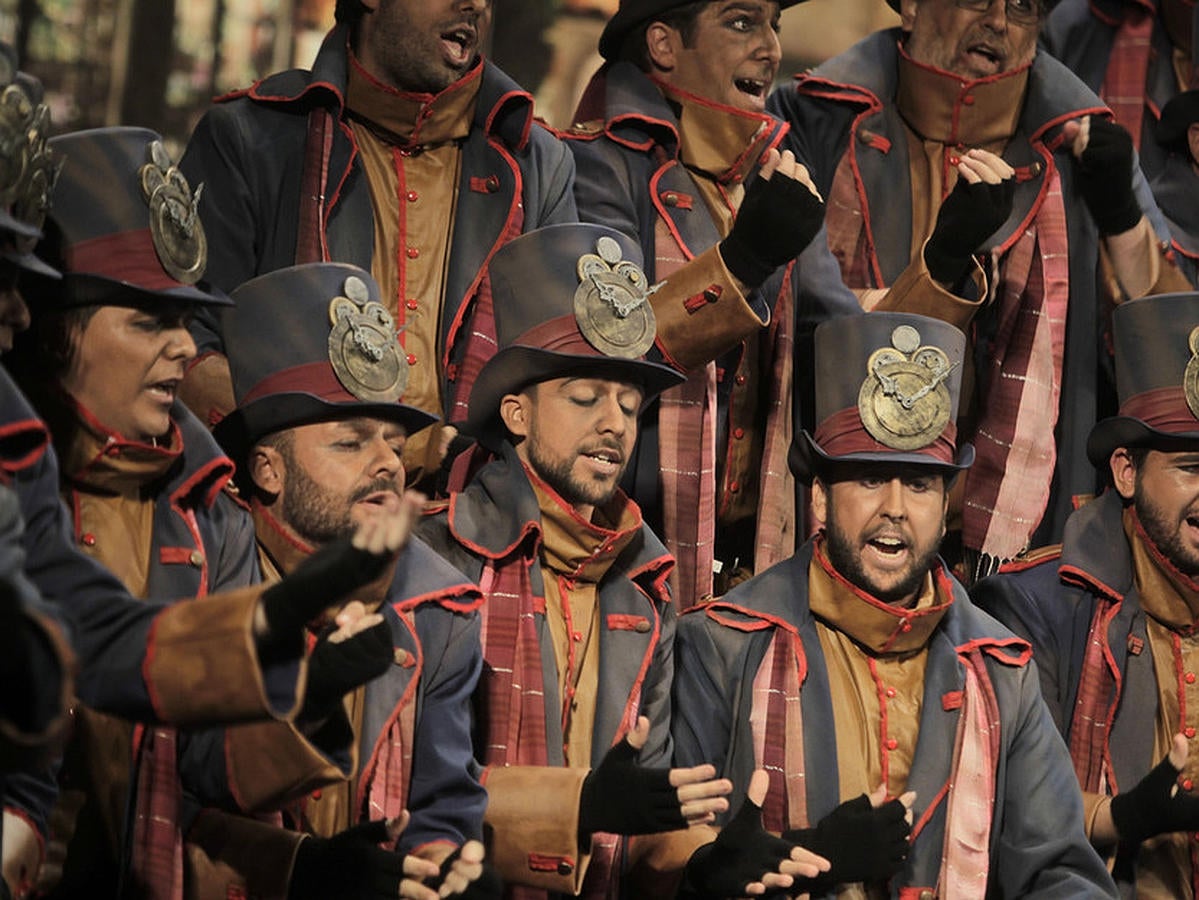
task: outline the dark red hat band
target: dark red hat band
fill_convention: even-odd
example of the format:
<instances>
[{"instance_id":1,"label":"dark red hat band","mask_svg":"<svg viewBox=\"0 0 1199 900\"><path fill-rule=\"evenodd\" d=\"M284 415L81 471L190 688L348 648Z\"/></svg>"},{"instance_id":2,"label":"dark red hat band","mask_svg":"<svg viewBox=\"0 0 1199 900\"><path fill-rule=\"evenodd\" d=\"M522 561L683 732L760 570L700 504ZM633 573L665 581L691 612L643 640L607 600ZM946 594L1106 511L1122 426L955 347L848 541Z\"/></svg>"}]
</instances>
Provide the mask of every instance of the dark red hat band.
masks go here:
<instances>
[{"instance_id":1,"label":"dark red hat band","mask_svg":"<svg viewBox=\"0 0 1199 900\"><path fill-rule=\"evenodd\" d=\"M155 248L150 229L114 233L73 244L65 250L66 270L73 273L97 275L128 283L147 290L165 290L186 287L173 278L163 269Z\"/></svg>"},{"instance_id":2,"label":"dark red hat band","mask_svg":"<svg viewBox=\"0 0 1199 900\"><path fill-rule=\"evenodd\" d=\"M359 403L364 402L346 390L337 377L329 362L313 362L285 369L275 372L255 385L241 400L239 405L243 407L259 399L279 394L294 393L308 393L330 403Z\"/></svg>"},{"instance_id":3,"label":"dark red hat band","mask_svg":"<svg viewBox=\"0 0 1199 900\"><path fill-rule=\"evenodd\" d=\"M897 454L902 453L917 453L931 457L948 465L953 465L956 457L956 425L951 418L940 435L931 443L914 451L900 451L879 442L868 433L863 426L857 406L844 409L823 420L815 431L814 440L823 452L834 458L852 454L871 453Z\"/></svg>"},{"instance_id":4,"label":"dark red hat band","mask_svg":"<svg viewBox=\"0 0 1199 900\"><path fill-rule=\"evenodd\" d=\"M540 323L511 342L512 346L525 346L563 354L591 356L604 359L610 358L598 351L584 338L573 315L565 315Z\"/></svg>"},{"instance_id":5,"label":"dark red hat band","mask_svg":"<svg viewBox=\"0 0 1199 900\"><path fill-rule=\"evenodd\" d=\"M1119 415L1141 420L1149 427L1159 431L1170 433L1188 433L1199 431L1199 421L1187 404L1184 391L1181 386L1171 386L1147 391L1128 398L1120 407Z\"/></svg>"}]
</instances>

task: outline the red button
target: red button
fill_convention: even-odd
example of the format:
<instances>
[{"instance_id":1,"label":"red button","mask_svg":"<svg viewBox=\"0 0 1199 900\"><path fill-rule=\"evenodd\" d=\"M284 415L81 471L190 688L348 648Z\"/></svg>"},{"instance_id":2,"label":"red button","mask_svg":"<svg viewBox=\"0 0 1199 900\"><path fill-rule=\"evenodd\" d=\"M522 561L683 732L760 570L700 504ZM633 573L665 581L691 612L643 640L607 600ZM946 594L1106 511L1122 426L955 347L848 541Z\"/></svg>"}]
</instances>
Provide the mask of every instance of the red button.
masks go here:
<instances>
[{"instance_id":1,"label":"red button","mask_svg":"<svg viewBox=\"0 0 1199 900\"><path fill-rule=\"evenodd\" d=\"M415 365L417 361L417 357L415 354L409 353L406 358L409 365Z\"/></svg>"},{"instance_id":2,"label":"red button","mask_svg":"<svg viewBox=\"0 0 1199 900\"><path fill-rule=\"evenodd\" d=\"M313 790L311 795L314 800L319 800L322 795L321 788Z\"/></svg>"},{"instance_id":3,"label":"red button","mask_svg":"<svg viewBox=\"0 0 1199 900\"><path fill-rule=\"evenodd\" d=\"M963 105L974 105L975 101L975 97L972 95L965 95L962 99Z\"/></svg>"},{"instance_id":4,"label":"red button","mask_svg":"<svg viewBox=\"0 0 1199 900\"><path fill-rule=\"evenodd\" d=\"M729 490L731 493L735 493L739 492L740 488L739 482L733 481L729 486Z\"/></svg>"},{"instance_id":5,"label":"red button","mask_svg":"<svg viewBox=\"0 0 1199 900\"><path fill-rule=\"evenodd\" d=\"M949 157L949 162L951 166L956 166L960 163L960 158L954 154Z\"/></svg>"},{"instance_id":6,"label":"red button","mask_svg":"<svg viewBox=\"0 0 1199 900\"><path fill-rule=\"evenodd\" d=\"M744 437L745 433L743 428L735 428L733 434L734 438L738 439L742 439Z\"/></svg>"},{"instance_id":7,"label":"red button","mask_svg":"<svg viewBox=\"0 0 1199 900\"><path fill-rule=\"evenodd\" d=\"M414 259L418 258L420 254L420 250L415 247L411 247L407 249L406 254L409 259Z\"/></svg>"},{"instance_id":8,"label":"red button","mask_svg":"<svg viewBox=\"0 0 1199 900\"><path fill-rule=\"evenodd\" d=\"M1185 791L1191 791L1193 787L1193 783L1191 779L1183 779L1181 785Z\"/></svg>"},{"instance_id":9,"label":"red button","mask_svg":"<svg viewBox=\"0 0 1199 900\"><path fill-rule=\"evenodd\" d=\"M1185 679L1188 684L1194 684L1196 680L1196 675L1192 672L1187 672L1185 675Z\"/></svg>"},{"instance_id":10,"label":"red button","mask_svg":"<svg viewBox=\"0 0 1199 900\"><path fill-rule=\"evenodd\" d=\"M572 634L572 639L576 642L580 642L583 637L582 633L578 631L574 631Z\"/></svg>"},{"instance_id":11,"label":"red button","mask_svg":"<svg viewBox=\"0 0 1199 900\"><path fill-rule=\"evenodd\" d=\"M895 739L888 739L886 743L887 750L895 750L898 746L898 741Z\"/></svg>"},{"instance_id":12,"label":"red button","mask_svg":"<svg viewBox=\"0 0 1199 900\"><path fill-rule=\"evenodd\" d=\"M737 374L735 377L735 383L738 385L744 385L747 379L745 375L741 374Z\"/></svg>"},{"instance_id":13,"label":"red button","mask_svg":"<svg viewBox=\"0 0 1199 900\"><path fill-rule=\"evenodd\" d=\"M414 190L410 190L407 194L407 198L409 202L416 202L419 198L418 193Z\"/></svg>"},{"instance_id":14,"label":"red button","mask_svg":"<svg viewBox=\"0 0 1199 900\"><path fill-rule=\"evenodd\" d=\"M897 695L897 691L894 687L889 687L885 689L885 693L888 698L893 698Z\"/></svg>"},{"instance_id":15,"label":"red button","mask_svg":"<svg viewBox=\"0 0 1199 900\"><path fill-rule=\"evenodd\" d=\"M903 633L907 633L912 630L912 626L908 623L901 624L900 631Z\"/></svg>"},{"instance_id":16,"label":"red button","mask_svg":"<svg viewBox=\"0 0 1199 900\"><path fill-rule=\"evenodd\" d=\"M405 301L405 305L408 310L416 310L419 306L417 299L411 298Z\"/></svg>"},{"instance_id":17,"label":"red button","mask_svg":"<svg viewBox=\"0 0 1199 900\"><path fill-rule=\"evenodd\" d=\"M1184 729L1184 735L1188 738L1193 738L1196 733L1196 729L1193 727L1188 727Z\"/></svg>"},{"instance_id":18,"label":"red button","mask_svg":"<svg viewBox=\"0 0 1199 900\"><path fill-rule=\"evenodd\" d=\"M96 545L96 539L94 534L90 533L86 533L81 536L81 542L86 546L90 547Z\"/></svg>"}]
</instances>

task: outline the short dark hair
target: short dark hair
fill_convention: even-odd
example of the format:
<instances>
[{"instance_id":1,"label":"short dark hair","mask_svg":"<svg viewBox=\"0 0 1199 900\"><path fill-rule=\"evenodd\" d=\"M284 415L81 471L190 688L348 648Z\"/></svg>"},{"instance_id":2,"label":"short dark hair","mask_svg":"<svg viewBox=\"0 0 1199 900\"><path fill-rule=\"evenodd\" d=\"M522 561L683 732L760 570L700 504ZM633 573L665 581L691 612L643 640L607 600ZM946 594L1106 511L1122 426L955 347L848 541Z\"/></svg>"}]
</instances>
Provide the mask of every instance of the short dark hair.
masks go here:
<instances>
[{"instance_id":1,"label":"short dark hair","mask_svg":"<svg viewBox=\"0 0 1199 900\"><path fill-rule=\"evenodd\" d=\"M78 351L78 337L99 309L100 305L93 305L56 308L34 303L29 331L18 340L8 363L18 381L29 386L35 381L51 384L62 380L70 368Z\"/></svg>"},{"instance_id":2,"label":"short dark hair","mask_svg":"<svg viewBox=\"0 0 1199 900\"><path fill-rule=\"evenodd\" d=\"M616 55L616 60L631 62L644 72L653 70L646 42L648 29L654 22L660 22L680 32L684 45L689 48L693 46L697 19L704 9L710 5L713 0L692 0L694 1L661 13L648 19L634 28L623 40Z\"/></svg>"}]
</instances>

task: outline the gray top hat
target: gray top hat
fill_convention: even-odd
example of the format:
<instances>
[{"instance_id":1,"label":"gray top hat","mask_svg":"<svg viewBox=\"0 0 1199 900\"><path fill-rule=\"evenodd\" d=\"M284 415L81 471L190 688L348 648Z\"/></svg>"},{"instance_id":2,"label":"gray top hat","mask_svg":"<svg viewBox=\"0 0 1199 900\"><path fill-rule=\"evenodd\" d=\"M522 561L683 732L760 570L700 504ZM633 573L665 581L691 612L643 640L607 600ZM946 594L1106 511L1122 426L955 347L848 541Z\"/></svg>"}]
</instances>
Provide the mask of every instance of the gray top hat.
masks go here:
<instances>
[{"instance_id":1,"label":"gray top hat","mask_svg":"<svg viewBox=\"0 0 1199 900\"><path fill-rule=\"evenodd\" d=\"M1114 311L1113 329L1119 413L1094 425L1087 443L1088 458L1097 467L1104 467L1116 447L1155 446L1199 446L1199 292L1158 295L1125 302Z\"/></svg>"},{"instance_id":2,"label":"gray top hat","mask_svg":"<svg viewBox=\"0 0 1199 900\"><path fill-rule=\"evenodd\" d=\"M51 139L48 147L64 159L63 170L53 190L52 207L42 248L64 273L63 284L39 291L39 299L61 306L149 302L167 299L211 305L229 305L229 298L200 284L207 261L206 237L198 213L199 189L193 190L168 155L158 134L143 128L114 127L75 132Z\"/></svg>"},{"instance_id":3,"label":"gray top hat","mask_svg":"<svg viewBox=\"0 0 1199 900\"><path fill-rule=\"evenodd\" d=\"M944 322L920 315L882 312L828 319L815 330L815 434L804 431L795 439L790 456L793 469L802 477L809 477L834 463L879 462L928 465L950 470L964 469L974 461L973 445L956 446L956 423L966 342L961 330Z\"/></svg>"},{"instance_id":4,"label":"gray top hat","mask_svg":"<svg viewBox=\"0 0 1199 900\"><path fill-rule=\"evenodd\" d=\"M641 267L642 257L639 244L614 229L592 224L561 224L529 232L504 245L492 259L489 269L499 351L481 370L472 389L464 431L494 449L507 433L499 419L500 399L530 384L574 373L639 383L647 400L686 379L673 368L643 359L656 337L655 319L647 297L652 290Z\"/></svg>"},{"instance_id":5,"label":"gray top hat","mask_svg":"<svg viewBox=\"0 0 1199 900\"><path fill-rule=\"evenodd\" d=\"M394 321L380 301L379 287L369 273L355 266L341 263L313 263L277 270L240 285L231 295L236 305L223 312L223 328L237 406L213 431L235 462L259 439L278 430L330 419L357 415L398 421L411 433L439 420L434 415L399 402L408 378L408 363L398 343Z\"/></svg>"},{"instance_id":6,"label":"gray top hat","mask_svg":"<svg viewBox=\"0 0 1199 900\"><path fill-rule=\"evenodd\" d=\"M640 25L673 9L691 4L695 0L621 0L618 10L608 22L599 40L599 50L604 59L611 60L618 54L625 37ZM806 0L781 0L780 8L785 9Z\"/></svg>"}]
</instances>

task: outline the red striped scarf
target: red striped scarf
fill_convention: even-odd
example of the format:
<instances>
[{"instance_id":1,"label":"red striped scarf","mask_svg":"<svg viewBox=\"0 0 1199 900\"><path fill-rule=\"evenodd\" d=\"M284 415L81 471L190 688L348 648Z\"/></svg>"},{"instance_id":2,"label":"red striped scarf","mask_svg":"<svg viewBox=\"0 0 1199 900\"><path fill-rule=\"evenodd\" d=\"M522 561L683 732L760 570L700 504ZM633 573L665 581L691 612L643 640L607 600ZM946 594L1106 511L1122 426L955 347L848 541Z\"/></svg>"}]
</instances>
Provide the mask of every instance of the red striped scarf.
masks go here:
<instances>
[{"instance_id":1,"label":"red striped scarf","mask_svg":"<svg viewBox=\"0 0 1199 900\"><path fill-rule=\"evenodd\" d=\"M137 895L148 900L183 900L183 843L180 828L181 789L177 769L177 751L176 732L173 728L136 726L133 740L138 749L136 771L136 816L133 827L130 877Z\"/></svg>"},{"instance_id":2,"label":"red striped scarf","mask_svg":"<svg viewBox=\"0 0 1199 900\"><path fill-rule=\"evenodd\" d=\"M1114 664L1108 645L1107 633L1112 619L1119 610L1119 604L1096 603L1087 638L1077 695L1070 725L1069 749L1079 783L1085 792L1104 793L1109 775L1108 739L1119 696Z\"/></svg>"},{"instance_id":3,"label":"red striped scarf","mask_svg":"<svg viewBox=\"0 0 1199 900\"><path fill-rule=\"evenodd\" d=\"M1146 81L1151 52L1151 41L1156 15L1152 3L1128 2L1122 4L1123 16L1114 36L1103 83L1099 95L1115 114L1115 120L1131 134L1135 148L1139 151L1146 98Z\"/></svg>"},{"instance_id":4,"label":"red striped scarf","mask_svg":"<svg viewBox=\"0 0 1199 900\"><path fill-rule=\"evenodd\" d=\"M750 722L756 757L770 776L770 787L763 805L763 824L766 829L778 833L788 829L809 827L806 803L805 766L803 748L803 722L800 703L800 688L806 676L806 658L798 634L776 627L770 646L754 679Z\"/></svg>"},{"instance_id":5,"label":"red striped scarf","mask_svg":"<svg viewBox=\"0 0 1199 900\"><path fill-rule=\"evenodd\" d=\"M358 786L355 809L362 810L364 798L369 802L369 818L373 820L381 817L389 819L399 816L406 805L411 777L415 727L416 695L423 672L424 657L420 643L416 640L415 665L403 696L398 700L399 714L393 717L377 742L370 769L363 772ZM395 610L415 639L416 633L412 610Z\"/></svg>"}]
</instances>

